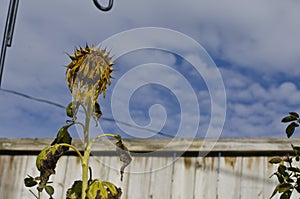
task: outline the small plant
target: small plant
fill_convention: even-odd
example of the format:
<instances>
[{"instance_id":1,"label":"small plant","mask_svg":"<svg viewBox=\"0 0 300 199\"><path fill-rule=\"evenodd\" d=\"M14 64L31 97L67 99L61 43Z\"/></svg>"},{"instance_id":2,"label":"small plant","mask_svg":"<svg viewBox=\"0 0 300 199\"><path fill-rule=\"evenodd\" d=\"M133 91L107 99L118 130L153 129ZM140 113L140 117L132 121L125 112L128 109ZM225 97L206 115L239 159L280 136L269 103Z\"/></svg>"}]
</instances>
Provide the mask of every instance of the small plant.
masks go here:
<instances>
[{"instance_id":1,"label":"small plant","mask_svg":"<svg viewBox=\"0 0 300 199\"><path fill-rule=\"evenodd\" d=\"M292 154L288 154L284 157L275 157L270 160L269 163L274 164L278 164L277 171L271 176L276 176L278 180L278 184L275 188L270 198L274 197L278 192L280 195L280 199L289 199L291 196L293 191L296 190L300 194L300 170L299 166L300 156L300 147L298 146L291 145L293 152ZM285 117L280 121L284 123L289 123L286 129L286 134L289 139L293 135L296 128L299 127L300 119L298 113L294 112L290 112L288 116Z\"/></svg>"},{"instance_id":2,"label":"small plant","mask_svg":"<svg viewBox=\"0 0 300 199\"><path fill-rule=\"evenodd\" d=\"M75 151L80 158L82 169L82 179L75 181L71 187L66 191L66 199L119 199L122 193L121 188L116 187L113 183L96 179L92 179L92 170L89 166L89 159L93 143L104 137L109 137L115 139L116 151L120 157L120 159L123 164L120 171L122 181L125 167L131 162L131 157L129 151L120 136L116 134L102 134L90 140L89 133L91 118L95 119L96 125L102 114L98 101L98 97L101 93L105 98L106 91L106 87L111 84L111 72L114 71L112 66L114 65L107 51L87 46L84 48L75 48L74 55L68 55L72 61L66 68L66 72L67 84L74 100L67 106L66 111L67 116L71 118L66 124L60 128L54 141L40 152L36 160L36 166L41 175L34 177L29 175L24 179L25 187L37 187L37 195L31 189L30 191L37 199L41 199L41 192L45 191L49 195L49 199L53 199L54 189L49 180L51 175L55 174L55 168L61 156L71 149ZM79 149L72 145L72 138L69 132L69 128L74 125L82 126L84 139L82 150L82 154ZM81 122L77 121L77 113L83 110L85 117L85 121Z\"/></svg>"}]
</instances>

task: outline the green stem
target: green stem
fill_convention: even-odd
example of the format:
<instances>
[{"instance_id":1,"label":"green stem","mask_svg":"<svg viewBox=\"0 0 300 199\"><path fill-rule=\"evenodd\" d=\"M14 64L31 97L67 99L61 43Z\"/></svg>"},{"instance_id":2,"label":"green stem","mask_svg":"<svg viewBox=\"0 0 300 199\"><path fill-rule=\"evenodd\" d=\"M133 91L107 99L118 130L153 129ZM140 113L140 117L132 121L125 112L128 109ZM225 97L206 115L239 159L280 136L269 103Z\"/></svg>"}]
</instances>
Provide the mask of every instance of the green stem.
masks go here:
<instances>
[{"instance_id":1,"label":"green stem","mask_svg":"<svg viewBox=\"0 0 300 199\"><path fill-rule=\"evenodd\" d=\"M88 186L88 181L89 163L89 158L91 150L89 146L89 130L91 118L92 113L93 109L91 101L87 101L86 113L85 123L84 128L84 154L82 162L82 199L85 199L86 195L86 190Z\"/></svg>"},{"instance_id":2,"label":"green stem","mask_svg":"<svg viewBox=\"0 0 300 199\"><path fill-rule=\"evenodd\" d=\"M72 148L77 154L79 157L82 163L83 159L83 157L79 150L74 146L66 143L61 143L57 145L62 146L64 146Z\"/></svg>"},{"instance_id":3,"label":"green stem","mask_svg":"<svg viewBox=\"0 0 300 199\"><path fill-rule=\"evenodd\" d=\"M92 140L89 145L89 148L92 148L92 146L94 143L94 142L103 137L112 137L119 141L121 139L120 135L114 134L102 134L100 135L99 135Z\"/></svg>"}]
</instances>

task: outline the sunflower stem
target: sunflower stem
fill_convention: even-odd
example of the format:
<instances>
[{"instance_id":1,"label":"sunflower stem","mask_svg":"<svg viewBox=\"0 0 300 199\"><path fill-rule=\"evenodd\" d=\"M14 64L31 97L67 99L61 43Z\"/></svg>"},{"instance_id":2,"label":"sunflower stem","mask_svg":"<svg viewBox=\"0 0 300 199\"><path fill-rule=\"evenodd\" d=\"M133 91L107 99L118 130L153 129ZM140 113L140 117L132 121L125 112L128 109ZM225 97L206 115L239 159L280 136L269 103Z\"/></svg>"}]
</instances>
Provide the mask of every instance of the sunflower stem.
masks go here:
<instances>
[{"instance_id":1,"label":"sunflower stem","mask_svg":"<svg viewBox=\"0 0 300 199\"><path fill-rule=\"evenodd\" d=\"M91 147L89 147L89 130L92 112L93 108L92 106L92 102L89 100L87 100L86 115L85 119L84 132L84 154L82 164L82 197L80 198L84 199L86 196L86 191L88 187L88 180L89 164L89 160L91 149Z\"/></svg>"}]
</instances>

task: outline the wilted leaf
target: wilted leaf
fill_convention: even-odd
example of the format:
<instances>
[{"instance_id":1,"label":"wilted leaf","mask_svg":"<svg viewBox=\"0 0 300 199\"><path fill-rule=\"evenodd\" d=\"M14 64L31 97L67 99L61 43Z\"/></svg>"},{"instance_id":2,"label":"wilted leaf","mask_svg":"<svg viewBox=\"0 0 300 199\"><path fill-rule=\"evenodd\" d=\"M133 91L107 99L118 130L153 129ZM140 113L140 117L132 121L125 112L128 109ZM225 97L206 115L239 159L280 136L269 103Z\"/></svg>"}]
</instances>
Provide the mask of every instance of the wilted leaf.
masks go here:
<instances>
[{"instance_id":1,"label":"wilted leaf","mask_svg":"<svg viewBox=\"0 0 300 199\"><path fill-rule=\"evenodd\" d=\"M36 161L36 165L38 169L40 172L40 182L38 188L39 191L42 191L45 187L49 179L50 175L54 174L55 172L56 164L59 158L62 156L63 152L63 147L58 144L56 144L52 146L48 146L43 149L37 157Z\"/></svg>"},{"instance_id":2,"label":"wilted leaf","mask_svg":"<svg viewBox=\"0 0 300 199\"><path fill-rule=\"evenodd\" d=\"M288 113L292 116L297 117L295 118L299 118L299 117L298 113L294 112L292 112Z\"/></svg>"},{"instance_id":3,"label":"wilted leaf","mask_svg":"<svg viewBox=\"0 0 300 199\"><path fill-rule=\"evenodd\" d=\"M93 115L92 113L93 118L96 122L96 127L98 125L98 121L99 119L102 115L102 114L99 103L97 102L95 102L93 110Z\"/></svg>"},{"instance_id":4,"label":"wilted leaf","mask_svg":"<svg viewBox=\"0 0 300 199\"><path fill-rule=\"evenodd\" d=\"M293 122L289 124L286 129L286 133L288 138L290 138L293 134L295 130L295 128L299 126L297 123Z\"/></svg>"},{"instance_id":5,"label":"wilted leaf","mask_svg":"<svg viewBox=\"0 0 300 199\"><path fill-rule=\"evenodd\" d=\"M273 164L277 164L282 162L283 161L282 158L278 157L276 157L272 158L270 161L269 159L269 163Z\"/></svg>"},{"instance_id":6,"label":"wilted leaf","mask_svg":"<svg viewBox=\"0 0 300 199\"><path fill-rule=\"evenodd\" d=\"M293 121L297 120L297 117L293 116L294 115L290 115L285 117L280 121L284 123Z\"/></svg>"},{"instance_id":7,"label":"wilted leaf","mask_svg":"<svg viewBox=\"0 0 300 199\"><path fill-rule=\"evenodd\" d=\"M75 181L72 186L72 187L67 190L66 199L81 199L82 189L82 181Z\"/></svg>"},{"instance_id":8,"label":"wilted leaf","mask_svg":"<svg viewBox=\"0 0 300 199\"><path fill-rule=\"evenodd\" d=\"M121 180L122 182L123 178L123 174L125 169L130 163L132 159L130 153L128 149L124 144L122 139L119 139L118 143L117 141L116 143L117 149L116 149L119 156L120 156L120 160L123 164L121 168L120 167Z\"/></svg>"}]
</instances>

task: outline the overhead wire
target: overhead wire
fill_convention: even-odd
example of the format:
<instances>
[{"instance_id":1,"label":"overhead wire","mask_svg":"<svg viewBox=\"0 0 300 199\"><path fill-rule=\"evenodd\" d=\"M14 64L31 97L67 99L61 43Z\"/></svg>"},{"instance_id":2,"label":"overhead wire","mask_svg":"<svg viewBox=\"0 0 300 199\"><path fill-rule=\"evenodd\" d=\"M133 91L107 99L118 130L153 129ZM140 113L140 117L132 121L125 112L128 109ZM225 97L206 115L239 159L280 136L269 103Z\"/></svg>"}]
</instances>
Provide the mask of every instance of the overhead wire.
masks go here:
<instances>
[{"instance_id":1,"label":"overhead wire","mask_svg":"<svg viewBox=\"0 0 300 199\"><path fill-rule=\"evenodd\" d=\"M31 96L27 94L17 91L8 89L0 88L0 92L1 91L19 96L26 98L30 100L39 102L47 104L58 107L59 108L65 109L67 107L58 103L48 100ZM148 128L142 127L135 125L109 117L101 117L101 119L110 122L114 122L118 123L134 128L158 134L165 137L174 138L175 136L165 133L161 131L156 132L158 131Z\"/></svg>"}]
</instances>

